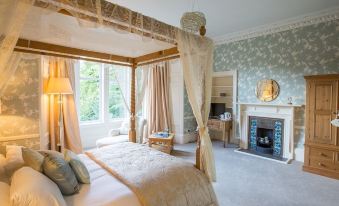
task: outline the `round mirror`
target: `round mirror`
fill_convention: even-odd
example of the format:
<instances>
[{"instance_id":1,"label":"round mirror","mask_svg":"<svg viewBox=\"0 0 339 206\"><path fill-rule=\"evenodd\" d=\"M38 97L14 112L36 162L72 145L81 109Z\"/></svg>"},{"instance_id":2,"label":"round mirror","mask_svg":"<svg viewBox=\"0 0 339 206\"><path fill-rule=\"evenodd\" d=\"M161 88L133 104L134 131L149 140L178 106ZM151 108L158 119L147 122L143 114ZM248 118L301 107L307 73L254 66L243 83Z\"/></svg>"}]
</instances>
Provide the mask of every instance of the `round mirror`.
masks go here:
<instances>
[{"instance_id":1,"label":"round mirror","mask_svg":"<svg viewBox=\"0 0 339 206\"><path fill-rule=\"evenodd\" d=\"M275 80L269 79L266 79L258 81L255 92L258 99L265 102L269 102L272 101L278 97L280 89L278 84Z\"/></svg>"}]
</instances>

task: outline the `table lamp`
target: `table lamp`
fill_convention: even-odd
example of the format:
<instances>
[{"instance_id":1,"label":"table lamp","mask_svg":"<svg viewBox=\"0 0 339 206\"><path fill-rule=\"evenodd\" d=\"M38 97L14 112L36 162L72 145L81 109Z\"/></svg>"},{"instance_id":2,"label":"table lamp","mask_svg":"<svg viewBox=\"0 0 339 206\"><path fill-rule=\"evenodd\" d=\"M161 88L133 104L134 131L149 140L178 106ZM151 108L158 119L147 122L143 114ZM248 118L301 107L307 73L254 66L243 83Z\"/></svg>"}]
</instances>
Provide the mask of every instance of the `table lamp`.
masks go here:
<instances>
[{"instance_id":1,"label":"table lamp","mask_svg":"<svg viewBox=\"0 0 339 206\"><path fill-rule=\"evenodd\" d=\"M59 141L57 145L59 152L62 152L62 147L64 139L63 135L64 135L63 115L62 109L63 105L62 99L62 95L73 94L73 91L70 82L68 78L50 77L48 83L46 91L47 94L55 95L59 95L59 102L58 100L59 107L59 116L58 120L59 134Z\"/></svg>"}]
</instances>

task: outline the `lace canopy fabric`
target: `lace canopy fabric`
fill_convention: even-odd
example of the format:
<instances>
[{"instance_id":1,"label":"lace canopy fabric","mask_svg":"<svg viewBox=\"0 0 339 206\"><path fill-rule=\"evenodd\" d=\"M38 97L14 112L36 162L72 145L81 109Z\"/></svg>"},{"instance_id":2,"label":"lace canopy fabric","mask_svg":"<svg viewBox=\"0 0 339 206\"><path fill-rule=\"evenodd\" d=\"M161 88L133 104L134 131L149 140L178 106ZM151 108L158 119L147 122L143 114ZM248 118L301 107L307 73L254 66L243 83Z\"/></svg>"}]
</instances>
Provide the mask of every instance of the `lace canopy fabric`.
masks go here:
<instances>
[{"instance_id":1,"label":"lace canopy fabric","mask_svg":"<svg viewBox=\"0 0 339 206\"><path fill-rule=\"evenodd\" d=\"M177 36L178 48L183 69L184 79L189 100L199 128L200 144L201 168L207 175L210 181L216 181L216 173L212 145L208 131L207 124L210 108L211 96L212 78L213 56L214 46L212 40L205 37L193 35L187 32L178 30Z\"/></svg>"},{"instance_id":2,"label":"lace canopy fabric","mask_svg":"<svg viewBox=\"0 0 339 206\"><path fill-rule=\"evenodd\" d=\"M35 0L35 6L65 13L65 11L78 19L80 25L87 27L96 26L106 26L111 27L120 32L129 32L138 34L147 37L171 43L175 43L175 31L177 28L159 21L153 18L138 13L126 8L104 0Z\"/></svg>"}]
</instances>

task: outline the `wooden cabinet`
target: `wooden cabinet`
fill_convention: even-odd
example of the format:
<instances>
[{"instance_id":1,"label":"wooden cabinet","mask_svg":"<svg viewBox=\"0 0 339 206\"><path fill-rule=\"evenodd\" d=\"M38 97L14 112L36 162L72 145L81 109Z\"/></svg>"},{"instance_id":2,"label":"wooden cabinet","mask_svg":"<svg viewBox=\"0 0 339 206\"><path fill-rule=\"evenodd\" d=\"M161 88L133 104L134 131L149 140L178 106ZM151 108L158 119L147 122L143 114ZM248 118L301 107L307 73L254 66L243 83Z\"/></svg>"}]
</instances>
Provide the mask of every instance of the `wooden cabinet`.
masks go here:
<instances>
[{"instance_id":1,"label":"wooden cabinet","mask_svg":"<svg viewBox=\"0 0 339 206\"><path fill-rule=\"evenodd\" d=\"M339 110L339 74L331 74L333 75L328 75L306 76L306 108L305 131L305 152L304 171L306 171L334 178L339 179L339 133L338 135L339 128L330 124L331 120L335 119Z\"/></svg>"}]
</instances>

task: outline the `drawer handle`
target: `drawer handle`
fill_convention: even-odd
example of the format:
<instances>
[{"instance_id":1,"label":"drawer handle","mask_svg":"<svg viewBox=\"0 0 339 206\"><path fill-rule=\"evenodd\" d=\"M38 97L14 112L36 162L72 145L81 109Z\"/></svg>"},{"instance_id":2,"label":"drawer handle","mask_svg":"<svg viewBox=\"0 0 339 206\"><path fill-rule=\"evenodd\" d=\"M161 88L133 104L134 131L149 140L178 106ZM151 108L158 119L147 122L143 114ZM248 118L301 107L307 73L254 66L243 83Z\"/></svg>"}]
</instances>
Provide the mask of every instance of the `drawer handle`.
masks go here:
<instances>
[{"instance_id":1,"label":"drawer handle","mask_svg":"<svg viewBox=\"0 0 339 206\"><path fill-rule=\"evenodd\" d=\"M323 153L321 152L320 151L319 155L325 157L326 157L328 156Z\"/></svg>"},{"instance_id":2,"label":"drawer handle","mask_svg":"<svg viewBox=\"0 0 339 206\"><path fill-rule=\"evenodd\" d=\"M325 165L319 162L318 165L322 167L325 167Z\"/></svg>"}]
</instances>

